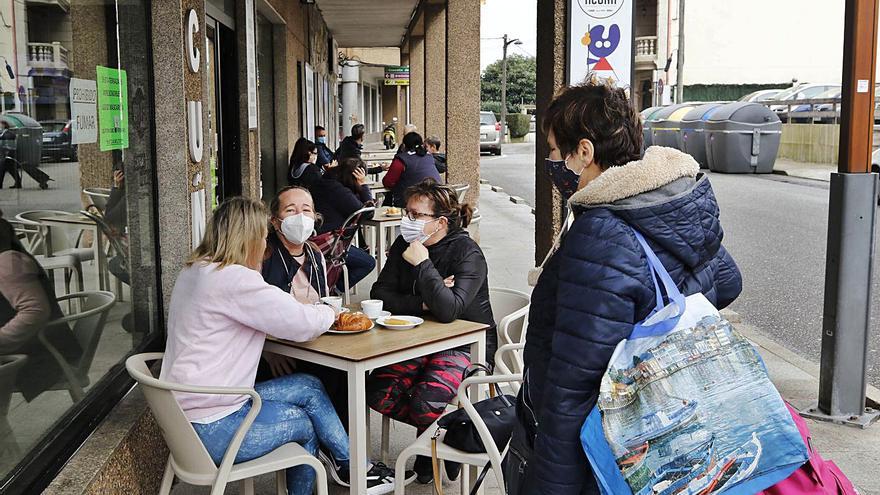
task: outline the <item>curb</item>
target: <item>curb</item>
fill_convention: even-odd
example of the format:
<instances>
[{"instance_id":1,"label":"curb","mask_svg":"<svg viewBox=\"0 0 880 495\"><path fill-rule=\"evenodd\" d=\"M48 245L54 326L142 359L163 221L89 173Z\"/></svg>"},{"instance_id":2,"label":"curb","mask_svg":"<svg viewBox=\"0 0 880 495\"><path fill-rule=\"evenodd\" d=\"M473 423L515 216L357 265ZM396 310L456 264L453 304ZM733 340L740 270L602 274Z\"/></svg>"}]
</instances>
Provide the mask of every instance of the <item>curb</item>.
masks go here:
<instances>
[{"instance_id":1,"label":"curb","mask_svg":"<svg viewBox=\"0 0 880 495\"><path fill-rule=\"evenodd\" d=\"M512 203L517 204L522 204L527 205L526 201L522 198L517 196L510 196L509 199Z\"/></svg>"},{"instance_id":2,"label":"curb","mask_svg":"<svg viewBox=\"0 0 880 495\"><path fill-rule=\"evenodd\" d=\"M493 192L500 193L504 191L503 188L496 186L494 186L490 185L490 188Z\"/></svg>"},{"instance_id":3,"label":"curb","mask_svg":"<svg viewBox=\"0 0 880 495\"><path fill-rule=\"evenodd\" d=\"M509 195L509 199L513 204L523 205L531 207L531 212L534 216L535 212L535 208L528 204L528 202L523 197ZM504 189L501 187L492 185L486 180L480 178L480 184L489 186L490 190L497 193L504 193Z\"/></svg>"}]
</instances>

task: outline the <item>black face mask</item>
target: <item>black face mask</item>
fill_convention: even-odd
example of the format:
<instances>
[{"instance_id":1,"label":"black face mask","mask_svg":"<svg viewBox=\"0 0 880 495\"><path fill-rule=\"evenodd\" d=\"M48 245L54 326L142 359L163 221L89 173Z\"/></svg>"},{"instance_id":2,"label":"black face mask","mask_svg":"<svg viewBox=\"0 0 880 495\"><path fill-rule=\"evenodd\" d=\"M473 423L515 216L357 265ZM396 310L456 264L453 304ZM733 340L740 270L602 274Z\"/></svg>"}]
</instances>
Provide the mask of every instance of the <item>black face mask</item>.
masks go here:
<instances>
[{"instance_id":1,"label":"black face mask","mask_svg":"<svg viewBox=\"0 0 880 495\"><path fill-rule=\"evenodd\" d=\"M550 176L551 180L566 201L577 191L580 176L576 173L568 168L565 160L553 160L548 157L545 161L545 165L547 172Z\"/></svg>"}]
</instances>

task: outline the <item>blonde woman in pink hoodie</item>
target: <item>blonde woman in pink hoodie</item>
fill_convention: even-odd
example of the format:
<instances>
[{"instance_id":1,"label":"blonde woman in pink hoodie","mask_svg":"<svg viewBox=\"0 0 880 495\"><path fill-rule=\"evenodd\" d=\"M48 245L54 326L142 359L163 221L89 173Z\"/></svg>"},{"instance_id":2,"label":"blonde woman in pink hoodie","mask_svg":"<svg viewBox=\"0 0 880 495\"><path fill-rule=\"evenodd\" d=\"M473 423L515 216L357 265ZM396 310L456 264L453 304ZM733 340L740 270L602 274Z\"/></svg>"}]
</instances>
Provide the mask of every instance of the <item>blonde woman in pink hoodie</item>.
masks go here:
<instances>
[{"instance_id":1,"label":"blonde woman in pink hoodie","mask_svg":"<svg viewBox=\"0 0 880 495\"><path fill-rule=\"evenodd\" d=\"M332 458L333 477L347 484L349 477L349 439L320 381L308 374L296 373L254 384L258 363L267 334L292 341L308 341L324 333L336 319L336 311L328 305L303 304L284 291L265 282L260 272L267 237L268 211L262 203L244 198L233 198L220 205L213 215L203 240L177 278L170 304L167 342L160 378L172 382L200 386L254 387L262 398L262 409L244 439L235 462L243 462L266 454L287 442L296 442L315 455L321 446ZM176 398L214 461L219 464L236 430L252 405L246 396L225 396L176 393ZM301 466L287 470L288 494L311 494L315 479L314 470ZM393 472L380 463L373 465L368 474L368 494L387 493L393 489Z\"/></svg>"}]
</instances>

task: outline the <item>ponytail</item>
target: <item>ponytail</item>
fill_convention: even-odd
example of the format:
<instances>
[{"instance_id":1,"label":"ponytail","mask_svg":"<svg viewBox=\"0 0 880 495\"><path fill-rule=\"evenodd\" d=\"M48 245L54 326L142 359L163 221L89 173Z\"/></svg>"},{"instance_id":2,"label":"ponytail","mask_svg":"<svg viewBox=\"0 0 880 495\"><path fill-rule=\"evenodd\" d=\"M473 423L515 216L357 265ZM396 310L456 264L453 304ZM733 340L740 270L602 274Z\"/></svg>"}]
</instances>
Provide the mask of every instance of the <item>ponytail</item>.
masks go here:
<instances>
[{"instance_id":1,"label":"ponytail","mask_svg":"<svg viewBox=\"0 0 880 495\"><path fill-rule=\"evenodd\" d=\"M473 207L467 203L460 206L459 211L459 216L460 220L461 228L467 228L473 219L474 211Z\"/></svg>"}]
</instances>

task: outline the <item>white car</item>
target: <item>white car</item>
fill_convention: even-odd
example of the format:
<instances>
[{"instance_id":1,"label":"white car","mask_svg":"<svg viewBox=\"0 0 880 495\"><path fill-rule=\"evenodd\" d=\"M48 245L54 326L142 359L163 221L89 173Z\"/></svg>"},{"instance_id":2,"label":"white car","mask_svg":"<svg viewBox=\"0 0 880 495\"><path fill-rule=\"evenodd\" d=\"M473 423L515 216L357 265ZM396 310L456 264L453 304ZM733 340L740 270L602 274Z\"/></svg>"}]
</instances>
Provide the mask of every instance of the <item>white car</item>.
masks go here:
<instances>
[{"instance_id":1,"label":"white car","mask_svg":"<svg viewBox=\"0 0 880 495\"><path fill-rule=\"evenodd\" d=\"M494 113L490 111L480 111L480 152L489 152L495 155L501 155L501 124L497 120Z\"/></svg>"},{"instance_id":2,"label":"white car","mask_svg":"<svg viewBox=\"0 0 880 495\"><path fill-rule=\"evenodd\" d=\"M840 89L840 84L828 84L824 83L820 84L805 83L801 83L786 90L776 95L773 100L785 101L792 100L801 100L815 98L819 95L833 89ZM778 114L786 114L788 111L788 106L784 105L773 105L769 108Z\"/></svg>"},{"instance_id":3,"label":"white car","mask_svg":"<svg viewBox=\"0 0 880 495\"><path fill-rule=\"evenodd\" d=\"M742 97L737 101L744 102L760 102L768 100L774 100L777 95L786 90L780 89L766 89L764 90L757 90Z\"/></svg>"}]
</instances>

